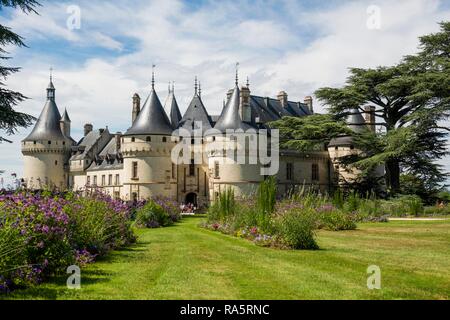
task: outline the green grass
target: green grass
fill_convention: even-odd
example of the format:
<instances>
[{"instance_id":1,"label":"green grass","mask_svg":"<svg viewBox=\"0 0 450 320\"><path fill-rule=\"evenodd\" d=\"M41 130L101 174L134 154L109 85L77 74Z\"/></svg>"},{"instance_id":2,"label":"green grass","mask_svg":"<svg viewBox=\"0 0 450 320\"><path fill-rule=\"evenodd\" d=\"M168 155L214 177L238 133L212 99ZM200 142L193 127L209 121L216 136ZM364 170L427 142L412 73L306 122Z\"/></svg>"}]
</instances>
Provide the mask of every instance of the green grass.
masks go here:
<instances>
[{"instance_id":1,"label":"green grass","mask_svg":"<svg viewBox=\"0 0 450 320\"><path fill-rule=\"evenodd\" d=\"M187 218L175 226L163 229L139 230L139 242L134 246L114 253L82 270L82 289L77 291L67 290L64 276L35 288L17 291L8 297L12 299L450 299L450 221L391 222L384 224L361 224L356 231L334 232L318 231L318 243L322 249L318 251L285 251L259 247L248 241L199 228L200 218ZM380 266L382 274L382 290L368 290L366 284L367 279L366 268L372 264Z\"/></svg>"}]
</instances>

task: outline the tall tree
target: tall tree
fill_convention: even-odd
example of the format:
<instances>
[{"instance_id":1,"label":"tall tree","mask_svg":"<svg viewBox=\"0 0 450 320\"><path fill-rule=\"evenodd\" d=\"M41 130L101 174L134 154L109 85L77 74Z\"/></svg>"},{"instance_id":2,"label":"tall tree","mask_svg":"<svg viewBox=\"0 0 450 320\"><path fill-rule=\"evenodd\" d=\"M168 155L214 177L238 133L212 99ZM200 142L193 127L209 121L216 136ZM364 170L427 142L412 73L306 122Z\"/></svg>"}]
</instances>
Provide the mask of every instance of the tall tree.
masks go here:
<instances>
[{"instance_id":1,"label":"tall tree","mask_svg":"<svg viewBox=\"0 0 450 320\"><path fill-rule=\"evenodd\" d=\"M425 179L431 179L437 183L443 181L446 175L436 161L448 154L446 147L446 138L450 129L442 124L450 115L450 22L442 22L440 32L420 38L420 52L416 55L405 57L398 65L373 69L351 68L349 77L343 88L320 88L315 94L329 109L331 113L337 116L345 116L349 109L358 108L362 113L367 105L374 106L378 124L384 127L384 132L380 138L378 152L365 152L361 154L365 159L358 159L357 163L362 169L384 164L386 169L386 183L392 193L397 193L400 189L400 172L410 173Z\"/></svg>"},{"instance_id":2,"label":"tall tree","mask_svg":"<svg viewBox=\"0 0 450 320\"><path fill-rule=\"evenodd\" d=\"M290 149L304 151L323 151L333 138L343 135L351 135L352 131L346 125L344 121L340 121L331 115L328 114L324 115L317 114L312 116L297 118L299 117L283 117L282 119L269 123L270 127L279 129L280 133L280 147L284 149Z\"/></svg>"},{"instance_id":3,"label":"tall tree","mask_svg":"<svg viewBox=\"0 0 450 320\"><path fill-rule=\"evenodd\" d=\"M24 95L18 92L8 89L5 82L8 76L17 72L21 69L19 68L6 66L1 62L5 62L11 58L5 48L6 46L11 45L22 47L26 47L22 37L15 33L9 28L0 24L0 129L6 131L7 134L12 134L16 132L17 128L30 126L35 118L27 114L13 110L19 103L27 99ZM0 11L5 7L17 8L28 14L29 13L37 13L35 8L41 4L34 0L0 0ZM9 142L8 140L0 137L0 142L5 141Z\"/></svg>"}]
</instances>

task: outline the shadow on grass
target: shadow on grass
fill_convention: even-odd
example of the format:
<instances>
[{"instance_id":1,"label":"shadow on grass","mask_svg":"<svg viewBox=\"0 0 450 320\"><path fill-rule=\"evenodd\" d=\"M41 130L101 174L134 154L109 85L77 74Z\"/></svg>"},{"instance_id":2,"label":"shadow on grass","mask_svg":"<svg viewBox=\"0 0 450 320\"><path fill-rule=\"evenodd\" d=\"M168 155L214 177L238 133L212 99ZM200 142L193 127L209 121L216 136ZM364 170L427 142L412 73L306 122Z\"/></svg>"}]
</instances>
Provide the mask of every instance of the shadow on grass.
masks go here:
<instances>
[{"instance_id":1,"label":"shadow on grass","mask_svg":"<svg viewBox=\"0 0 450 320\"><path fill-rule=\"evenodd\" d=\"M65 297L70 298L75 298L80 291L76 290L71 290L67 288L67 280L70 275L59 275L52 278L43 285L22 289L18 289L7 295L0 296L0 300L42 300L40 299L49 300L57 300ZM100 283L108 282L113 275L112 273L108 273L97 269L93 270L89 269L84 269L81 273L81 283L82 287Z\"/></svg>"},{"instance_id":2,"label":"shadow on grass","mask_svg":"<svg viewBox=\"0 0 450 320\"><path fill-rule=\"evenodd\" d=\"M105 256L98 258L95 263L86 267L81 269L81 281L82 289L92 285L109 282L115 275L114 271L105 272L97 263L113 263L120 260L123 263L132 262L140 258L139 252L146 251L146 246L151 243L148 241L138 241L137 243L129 246L114 250ZM67 280L70 274L60 274L50 278L41 285L22 289L18 289L7 295L0 295L0 300L28 300L33 299L38 300L42 299L49 300L55 300L59 298L76 298L81 291L75 290L71 290L67 288Z\"/></svg>"}]
</instances>

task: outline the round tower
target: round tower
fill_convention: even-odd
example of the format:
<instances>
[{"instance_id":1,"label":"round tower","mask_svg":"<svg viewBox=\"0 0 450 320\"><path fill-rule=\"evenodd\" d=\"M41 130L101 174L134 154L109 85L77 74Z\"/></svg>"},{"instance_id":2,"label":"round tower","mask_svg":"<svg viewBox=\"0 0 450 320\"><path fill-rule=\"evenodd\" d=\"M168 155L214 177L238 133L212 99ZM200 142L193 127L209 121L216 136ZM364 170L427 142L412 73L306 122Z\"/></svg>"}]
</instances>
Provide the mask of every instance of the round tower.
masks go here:
<instances>
[{"instance_id":1,"label":"round tower","mask_svg":"<svg viewBox=\"0 0 450 320\"><path fill-rule=\"evenodd\" d=\"M333 179L335 185L340 186L353 182L359 173L356 169L349 170L342 165L341 160L343 158L354 154L358 154L359 150L355 148L353 140L351 136L346 135L333 138L328 146L328 151L330 156L332 167L332 171L334 176ZM358 109L354 108L349 110L349 114L346 121L349 128L356 133L360 133L368 130L368 128L365 120Z\"/></svg>"},{"instance_id":2,"label":"round tower","mask_svg":"<svg viewBox=\"0 0 450 320\"><path fill-rule=\"evenodd\" d=\"M258 157L258 146L259 142L257 130L248 122L244 122L241 117L240 106L240 91L236 80L236 85L223 111L214 128L217 134L209 134L207 138L208 148L209 169L212 174L211 178L210 197L213 202L224 189L232 187L237 197L244 197L252 195L257 190L258 186L265 178L261 171L261 166Z\"/></svg>"},{"instance_id":3,"label":"round tower","mask_svg":"<svg viewBox=\"0 0 450 320\"><path fill-rule=\"evenodd\" d=\"M70 156L71 148L73 141L70 135L70 120L66 111L62 118L55 101L55 88L50 77L50 82L47 89L47 101L30 135L22 141L22 152L24 156L24 182L26 187L30 189L39 189L65 190L68 186L68 169L67 162Z\"/></svg>"},{"instance_id":4,"label":"round tower","mask_svg":"<svg viewBox=\"0 0 450 320\"><path fill-rule=\"evenodd\" d=\"M141 110L134 121L131 128L122 136L122 151L124 159L124 164L123 181L124 187L122 197L123 199L134 200L148 199L154 196L160 195L176 199L176 180L174 177L173 168L171 160L171 152L176 143L172 137L173 129L156 93L154 87L154 80L153 80L150 94Z\"/></svg>"}]
</instances>

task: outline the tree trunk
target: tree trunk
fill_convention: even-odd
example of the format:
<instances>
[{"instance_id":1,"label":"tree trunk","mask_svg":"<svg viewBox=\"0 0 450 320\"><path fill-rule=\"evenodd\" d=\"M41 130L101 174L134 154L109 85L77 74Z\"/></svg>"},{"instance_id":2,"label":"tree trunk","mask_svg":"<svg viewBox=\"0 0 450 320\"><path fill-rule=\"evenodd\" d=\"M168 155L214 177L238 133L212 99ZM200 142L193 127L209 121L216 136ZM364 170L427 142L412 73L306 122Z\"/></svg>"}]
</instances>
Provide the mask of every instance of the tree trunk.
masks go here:
<instances>
[{"instance_id":1,"label":"tree trunk","mask_svg":"<svg viewBox=\"0 0 450 320\"><path fill-rule=\"evenodd\" d=\"M395 195L396 194L400 191L400 167L399 162L396 158L391 160L386 161L386 181L388 189L391 193Z\"/></svg>"}]
</instances>

